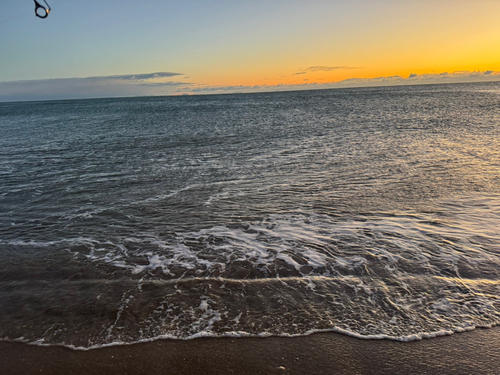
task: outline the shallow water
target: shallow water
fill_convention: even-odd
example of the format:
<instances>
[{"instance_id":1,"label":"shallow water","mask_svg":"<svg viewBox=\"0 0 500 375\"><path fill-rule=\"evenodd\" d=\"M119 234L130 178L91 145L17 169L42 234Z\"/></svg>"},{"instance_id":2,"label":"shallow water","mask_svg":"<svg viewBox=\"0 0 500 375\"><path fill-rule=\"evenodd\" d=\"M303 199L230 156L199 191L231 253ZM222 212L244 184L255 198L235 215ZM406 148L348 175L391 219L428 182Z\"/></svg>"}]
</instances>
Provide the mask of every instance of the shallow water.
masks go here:
<instances>
[{"instance_id":1,"label":"shallow water","mask_svg":"<svg viewBox=\"0 0 500 375\"><path fill-rule=\"evenodd\" d=\"M335 330L360 337L408 340L495 325L500 322L500 124L500 83L488 83L212 96L111 99L0 104L0 258L0 338L84 348L148 340L163 337L183 338L232 335L301 335L320 330Z\"/></svg>"}]
</instances>

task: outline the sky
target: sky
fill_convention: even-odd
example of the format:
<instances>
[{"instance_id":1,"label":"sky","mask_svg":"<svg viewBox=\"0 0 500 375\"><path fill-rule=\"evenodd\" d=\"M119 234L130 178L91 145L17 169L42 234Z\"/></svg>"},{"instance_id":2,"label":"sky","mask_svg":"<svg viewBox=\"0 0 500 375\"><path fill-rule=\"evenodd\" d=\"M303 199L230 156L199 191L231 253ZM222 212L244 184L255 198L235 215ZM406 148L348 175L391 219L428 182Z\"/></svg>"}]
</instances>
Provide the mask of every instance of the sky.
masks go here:
<instances>
[{"instance_id":1,"label":"sky","mask_svg":"<svg viewBox=\"0 0 500 375\"><path fill-rule=\"evenodd\" d=\"M47 0L52 10L45 20L34 16L34 0L2 0L2 10L0 14L0 101L60 99L133 96L225 93L433 83L484 81L500 81L500 0L218 0Z\"/></svg>"}]
</instances>

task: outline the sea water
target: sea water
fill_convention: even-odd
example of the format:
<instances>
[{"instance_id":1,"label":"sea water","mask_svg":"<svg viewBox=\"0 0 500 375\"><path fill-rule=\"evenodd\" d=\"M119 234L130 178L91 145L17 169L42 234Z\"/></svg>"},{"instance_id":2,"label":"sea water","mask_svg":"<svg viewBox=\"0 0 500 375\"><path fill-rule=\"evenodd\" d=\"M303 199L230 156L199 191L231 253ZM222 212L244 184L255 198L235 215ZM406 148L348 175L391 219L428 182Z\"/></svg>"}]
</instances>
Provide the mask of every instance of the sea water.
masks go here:
<instances>
[{"instance_id":1,"label":"sea water","mask_svg":"<svg viewBox=\"0 0 500 375\"><path fill-rule=\"evenodd\" d=\"M0 103L0 339L79 348L88 348L165 338L187 339L203 336L236 336L303 335L319 331L336 331L364 338L388 338L404 341L497 325L500 321L500 83L482 83L180 97L160 97Z\"/></svg>"}]
</instances>

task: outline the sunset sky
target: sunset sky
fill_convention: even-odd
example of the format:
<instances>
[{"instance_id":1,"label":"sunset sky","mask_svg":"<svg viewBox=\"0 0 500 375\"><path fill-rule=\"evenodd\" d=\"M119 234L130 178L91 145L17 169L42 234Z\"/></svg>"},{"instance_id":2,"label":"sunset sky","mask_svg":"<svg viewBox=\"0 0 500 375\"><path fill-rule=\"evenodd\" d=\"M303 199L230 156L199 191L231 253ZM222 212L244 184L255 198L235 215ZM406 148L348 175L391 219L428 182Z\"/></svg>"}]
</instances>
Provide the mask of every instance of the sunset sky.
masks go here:
<instances>
[{"instance_id":1,"label":"sunset sky","mask_svg":"<svg viewBox=\"0 0 500 375\"><path fill-rule=\"evenodd\" d=\"M140 0L47 0L52 9L48 19L35 18L33 0L3 0L0 18L0 101L95 97L269 91L354 86L500 80L500 1L496 0L246 0Z\"/></svg>"}]
</instances>

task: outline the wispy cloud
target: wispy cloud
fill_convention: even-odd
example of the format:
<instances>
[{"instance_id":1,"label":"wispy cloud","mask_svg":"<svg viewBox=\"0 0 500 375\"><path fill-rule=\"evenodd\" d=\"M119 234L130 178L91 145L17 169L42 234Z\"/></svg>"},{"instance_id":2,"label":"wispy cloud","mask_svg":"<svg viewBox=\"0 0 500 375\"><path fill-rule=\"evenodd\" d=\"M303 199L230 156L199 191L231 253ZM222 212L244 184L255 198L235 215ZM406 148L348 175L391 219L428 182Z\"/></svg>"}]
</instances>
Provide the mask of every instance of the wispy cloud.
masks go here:
<instances>
[{"instance_id":1,"label":"wispy cloud","mask_svg":"<svg viewBox=\"0 0 500 375\"><path fill-rule=\"evenodd\" d=\"M190 87L190 83L183 80L184 73L162 72L157 72L153 73L87 77L83 78L66 78L35 80L0 82L0 101L36 100L90 98L103 97L134 96L153 95L168 95L175 92L177 87ZM171 80L172 77L179 77L176 81Z\"/></svg>"},{"instance_id":2,"label":"wispy cloud","mask_svg":"<svg viewBox=\"0 0 500 375\"><path fill-rule=\"evenodd\" d=\"M284 91L336 88L385 86L421 84L446 83L500 81L500 71L486 70L488 71L459 71L451 73L446 72L442 73L428 74L410 74L407 78L399 75L370 78L352 78L344 80L321 83L317 83L309 82L297 84L259 85L251 86L246 85L230 86L207 86L197 85L192 88L192 93L226 93L243 92Z\"/></svg>"},{"instance_id":3,"label":"wispy cloud","mask_svg":"<svg viewBox=\"0 0 500 375\"><path fill-rule=\"evenodd\" d=\"M327 71L342 70L359 69L359 67L341 66L314 66L304 69L306 71Z\"/></svg>"},{"instance_id":4,"label":"wispy cloud","mask_svg":"<svg viewBox=\"0 0 500 375\"><path fill-rule=\"evenodd\" d=\"M308 72L329 72L331 71L342 70L359 69L359 67L341 66L310 66L312 67L304 68L300 68L298 72L291 75L298 75L305 74Z\"/></svg>"}]
</instances>

